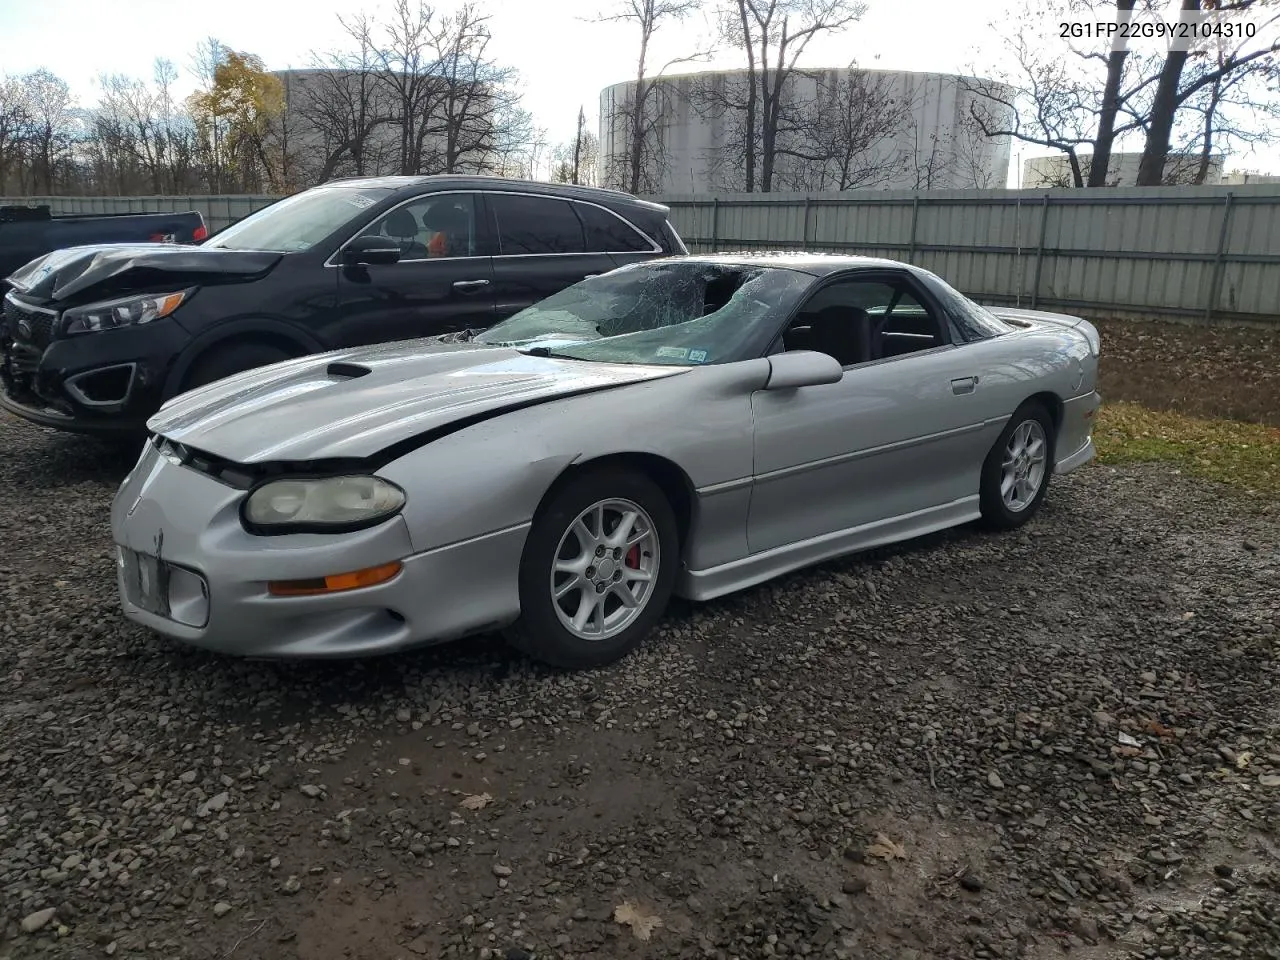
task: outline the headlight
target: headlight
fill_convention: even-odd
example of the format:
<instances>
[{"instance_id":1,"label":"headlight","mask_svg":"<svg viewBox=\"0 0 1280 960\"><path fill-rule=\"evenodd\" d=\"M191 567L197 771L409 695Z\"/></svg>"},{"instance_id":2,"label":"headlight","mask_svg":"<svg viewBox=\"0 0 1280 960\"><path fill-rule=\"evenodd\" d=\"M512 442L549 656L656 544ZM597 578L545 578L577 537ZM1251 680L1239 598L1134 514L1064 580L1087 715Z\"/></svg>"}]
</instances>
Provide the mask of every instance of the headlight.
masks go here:
<instances>
[{"instance_id":1,"label":"headlight","mask_svg":"<svg viewBox=\"0 0 1280 960\"><path fill-rule=\"evenodd\" d=\"M139 295L68 309L64 314L64 328L67 335L106 330L133 325L141 325L168 316L190 296L191 290L170 293Z\"/></svg>"},{"instance_id":2,"label":"headlight","mask_svg":"<svg viewBox=\"0 0 1280 960\"><path fill-rule=\"evenodd\" d=\"M399 487L380 478L364 476L345 476L319 479L283 479L268 482L252 491L244 503L243 516L248 526L276 532L319 532L354 529L372 525L397 513L405 504L405 494Z\"/></svg>"},{"instance_id":3,"label":"headlight","mask_svg":"<svg viewBox=\"0 0 1280 960\"><path fill-rule=\"evenodd\" d=\"M1100 354L1100 335L1095 326L1086 321L1081 325L1084 334L1088 342L1091 356L1097 358Z\"/></svg>"}]
</instances>

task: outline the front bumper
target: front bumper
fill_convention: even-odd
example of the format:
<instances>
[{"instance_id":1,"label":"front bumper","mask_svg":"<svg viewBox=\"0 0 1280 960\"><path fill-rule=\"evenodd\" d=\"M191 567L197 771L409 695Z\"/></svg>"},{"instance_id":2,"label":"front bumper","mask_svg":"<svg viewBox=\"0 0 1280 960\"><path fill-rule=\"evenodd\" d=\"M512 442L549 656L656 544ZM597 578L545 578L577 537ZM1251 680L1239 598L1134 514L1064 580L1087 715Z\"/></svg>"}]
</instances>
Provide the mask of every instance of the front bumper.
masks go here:
<instances>
[{"instance_id":1,"label":"front bumper","mask_svg":"<svg viewBox=\"0 0 1280 960\"><path fill-rule=\"evenodd\" d=\"M1056 440L1056 460L1053 473L1059 475L1068 473L1093 460L1097 452L1092 437L1097 412L1101 404L1101 398L1097 391L1064 401L1061 421Z\"/></svg>"},{"instance_id":2,"label":"front bumper","mask_svg":"<svg viewBox=\"0 0 1280 960\"><path fill-rule=\"evenodd\" d=\"M244 494L194 470L170 462L148 443L138 464L120 488L112 508L112 529L116 546L159 558L182 573L173 589L182 591L166 617L140 607L125 564L117 563L117 578L123 611L132 620L180 642L228 654L253 657L316 658L380 654L506 626L519 615L518 571L528 525L492 532L457 543L415 553L401 516L369 529L343 534L304 534L268 537L251 536L239 524L239 503ZM320 577L397 561L404 566L394 579L376 586L319 596L277 597L267 593L268 581Z\"/></svg>"},{"instance_id":3,"label":"front bumper","mask_svg":"<svg viewBox=\"0 0 1280 960\"><path fill-rule=\"evenodd\" d=\"M46 346L14 340L8 330L0 329L0 407L31 422L74 432L112 434L141 432L162 401L168 371L191 337L175 323L161 321L153 324L53 340Z\"/></svg>"}]
</instances>

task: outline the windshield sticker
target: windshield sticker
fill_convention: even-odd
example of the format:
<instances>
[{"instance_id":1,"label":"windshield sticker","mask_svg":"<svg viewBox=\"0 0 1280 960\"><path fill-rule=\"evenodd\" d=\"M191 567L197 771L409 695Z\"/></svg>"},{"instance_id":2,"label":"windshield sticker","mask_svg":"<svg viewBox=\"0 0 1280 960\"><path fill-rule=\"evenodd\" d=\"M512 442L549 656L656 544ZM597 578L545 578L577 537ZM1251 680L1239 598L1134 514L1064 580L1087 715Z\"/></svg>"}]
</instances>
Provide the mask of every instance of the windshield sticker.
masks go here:
<instances>
[{"instance_id":1,"label":"windshield sticker","mask_svg":"<svg viewBox=\"0 0 1280 960\"><path fill-rule=\"evenodd\" d=\"M688 356L689 352L686 348L681 348L665 346L657 347L656 356L680 359L684 359Z\"/></svg>"},{"instance_id":2,"label":"windshield sticker","mask_svg":"<svg viewBox=\"0 0 1280 960\"><path fill-rule=\"evenodd\" d=\"M707 350L695 349L689 349L687 356L690 361L694 363L702 363L706 361L708 354Z\"/></svg>"},{"instance_id":3,"label":"windshield sticker","mask_svg":"<svg viewBox=\"0 0 1280 960\"><path fill-rule=\"evenodd\" d=\"M377 200L360 194L356 194L345 198L347 203L360 208L366 208L375 204Z\"/></svg>"}]
</instances>

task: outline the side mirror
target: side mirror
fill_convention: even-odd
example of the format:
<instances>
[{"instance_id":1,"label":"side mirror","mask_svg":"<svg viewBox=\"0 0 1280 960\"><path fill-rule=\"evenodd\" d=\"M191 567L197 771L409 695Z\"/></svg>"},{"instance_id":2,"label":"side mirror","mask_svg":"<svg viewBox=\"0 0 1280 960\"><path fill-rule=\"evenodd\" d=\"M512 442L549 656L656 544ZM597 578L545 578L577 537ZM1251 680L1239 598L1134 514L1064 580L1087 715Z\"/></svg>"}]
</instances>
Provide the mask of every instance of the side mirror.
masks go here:
<instances>
[{"instance_id":1,"label":"side mirror","mask_svg":"<svg viewBox=\"0 0 1280 960\"><path fill-rule=\"evenodd\" d=\"M397 244L385 237L370 235L355 238L342 250L343 261L350 264L395 264L401 258L401 250Z\"/></svg>"},{"instance_id":2,"label":"side mirror","mask_svg":"<svg viewBox=\"0 0 1280 960\"><path fill-rule=\"evenodd\" d=\"M843 378L844 370L838 361L829 355L813 351L803 350L776 354L769 357L771 369L764 389L779 390L835 383Z\"/></svg>"}]
</instances>

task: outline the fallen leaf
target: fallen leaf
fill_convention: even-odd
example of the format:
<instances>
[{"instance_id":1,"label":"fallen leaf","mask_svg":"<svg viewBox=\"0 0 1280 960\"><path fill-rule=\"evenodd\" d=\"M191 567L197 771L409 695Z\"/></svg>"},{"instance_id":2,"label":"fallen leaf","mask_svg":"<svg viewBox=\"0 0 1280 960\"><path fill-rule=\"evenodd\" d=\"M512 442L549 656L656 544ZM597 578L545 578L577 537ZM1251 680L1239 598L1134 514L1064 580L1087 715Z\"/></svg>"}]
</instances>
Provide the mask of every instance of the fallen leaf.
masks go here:
<instances>
[{"instance_id":1,"label":"fallen leaf","mask_svg":"<svg viewBox=\"0 0 1280 960\"><path fill-rule=\"evenodd\" d=\"M1155 720L1150 720L1145 724L1147 731L1161 738L1171 738L1176 735L1173 729Z\"/></svg>"},{"instance_id":2,"label":"fallen leaf","mask_svg":"<svg viewBox=\"0 0 1280 960\"><path fill-rule=\"evenodd\" d=\"M493 798L487 793L483 793L478 795L466 795L459 804L464 808L470 810L478 810L482 809L493 802Z\"/></svg>"},{"instance_id":3,"label":"fallen leaf","mask_svg":"<svg viewBox=\"0 0 1280 960\"><path fill-rule=\"evenodd\" d=\"M661 918L633 901L627 901L615 907L614 916L615 922L619 924L629 926L637 940L648 941L656 929L664 925Z\"/></svg>"},{"instance_id":4,"label":"fallen leaf","mask_svg":"<svg viewBox=\"0 0 1280 960\"><path fill-rule=\"evenodd\" d=\"M907 854L904 846L895 842L882 833L878 833L873 841L868 847L866 851L868 855L881 858L887 861L895 859L906 859Z\"/></svg>"},{"instance_id":5,"label":"fallen leaf","mask_svg":"<svg viewBox=\"0 0 1280 960\"><path fill-rule=\"evenodd\" d=\"M1244 752L1238 755L1235 762L1238 769L1243 769L1248 766L1252 759L1253 755L1249 752Z\"/></svg>"}]
</instances>

